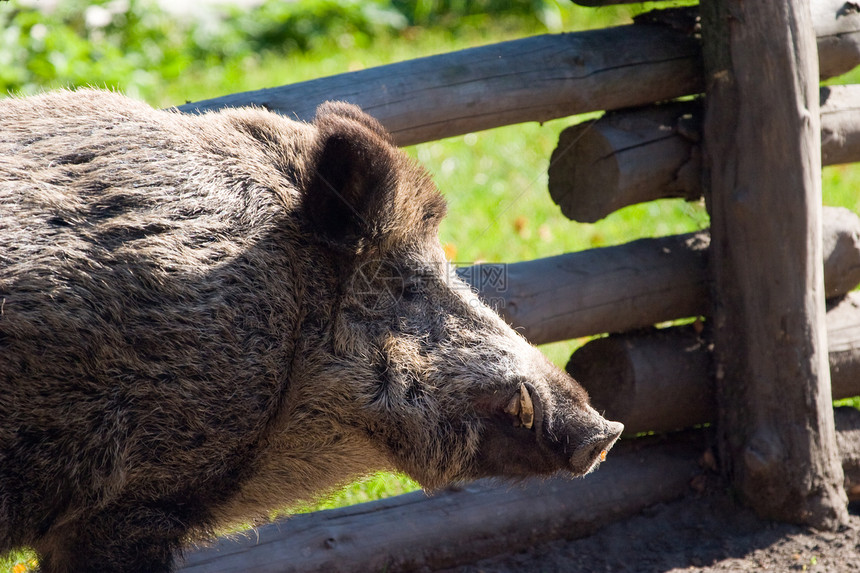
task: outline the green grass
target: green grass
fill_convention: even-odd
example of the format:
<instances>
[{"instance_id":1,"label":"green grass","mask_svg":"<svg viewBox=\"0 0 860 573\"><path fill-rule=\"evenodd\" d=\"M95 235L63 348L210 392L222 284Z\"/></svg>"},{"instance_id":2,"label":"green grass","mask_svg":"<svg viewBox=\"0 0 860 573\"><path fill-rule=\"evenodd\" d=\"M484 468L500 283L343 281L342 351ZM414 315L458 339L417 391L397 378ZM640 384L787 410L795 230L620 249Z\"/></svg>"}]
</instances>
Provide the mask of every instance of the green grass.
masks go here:
<instances>
[{"instance_id":1,"label":"green grass","mask_svg":"<svg viewBox=\"0 0 860 573\"><path fill-rule=\"evenodd\" d=\"M338 491L329 493L313 503L309 503L292 510L288 513L302 513L326 509L331 509L387 498L420 489L419 484L405 475L386 472L380 472L366 477Z\"/></svg>"},{"instance_id":2,"label":"green grass","mask_svg":"<svg viewBox=\"0 0 860 573\"><path fill-rule=\"evenodd\" d=\"M0 573L22 573L35 570L37 563L35 553L31 551L15 551L8 555L4 556L0 556Z\"/></svg>"}]
</instances>

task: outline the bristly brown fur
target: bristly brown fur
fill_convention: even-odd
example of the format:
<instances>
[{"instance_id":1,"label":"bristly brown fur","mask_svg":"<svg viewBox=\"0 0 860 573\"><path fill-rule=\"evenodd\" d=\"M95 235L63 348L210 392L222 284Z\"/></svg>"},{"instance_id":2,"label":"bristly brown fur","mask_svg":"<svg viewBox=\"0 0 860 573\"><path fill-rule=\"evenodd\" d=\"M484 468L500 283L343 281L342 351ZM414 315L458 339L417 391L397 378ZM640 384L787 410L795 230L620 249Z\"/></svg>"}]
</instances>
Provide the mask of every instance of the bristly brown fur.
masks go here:
<instances>
[{"instance_id":1,"label":"bristly brown fur","mask_svg":"<svg viewBox=\"0 0 860 573\"><path fill-rule=\"evenodd\" d=\"M208 534L219 524L264 517L271 511L314 496L371 471L392 467L407 472L430 488L473 477L589 470L571 461L607 434L606 423L588 407L586 394L484 306L448 270L435 233L446 206L425 172L396 148L380 124L348 103L323 104L313 124L300 123L254 108L191 116L157 110L114 93L82 89L0 102L0 553L24 545L37 549L43 571L170 571L176 551L190 538ZM516 428L503 409L524 382L536 406L535 429Z\"/></svg>"}]
</instances>

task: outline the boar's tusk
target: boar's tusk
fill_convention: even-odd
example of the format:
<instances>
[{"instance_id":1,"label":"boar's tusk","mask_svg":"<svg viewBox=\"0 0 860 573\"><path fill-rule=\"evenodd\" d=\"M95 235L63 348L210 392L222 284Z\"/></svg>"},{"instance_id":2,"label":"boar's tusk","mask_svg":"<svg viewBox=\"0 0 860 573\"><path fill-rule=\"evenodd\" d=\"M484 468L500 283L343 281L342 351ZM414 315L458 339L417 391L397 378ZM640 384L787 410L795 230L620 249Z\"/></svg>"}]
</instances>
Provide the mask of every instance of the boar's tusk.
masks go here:
<instances>
[{"instance_id":1,"label":"boar's tusk","mask_svg":"<svg viewBox=\"0 0 860 573\"><path fill-rule=\"evenodd\" d=\"M528 429L533 428L534 414L534 407L529 393L525 385L521 383L519 387L519 393L515 394L504 409L505 413L509 414L518 418L519 424Z\"/></svg>"},{"instance_id":2,"label":"boar's tusk","mask_svg":"<svg viewBox=\"0 0 860 573\"><path fill-rule=\"evenodd\" d=\"M534 417L534 407L528 390L524 384L520 384L520 406L521 408L519 416L524 427L531 429L533 425Z\"/></svg>"},{"instance_id":3,"label":"boar's tusk","mask_svg":"<svg viewBox=\"0 0 860 573\"><path fill-rule=\"evenodd\" d=\"M518 394L515 394L507 405L504 409L504 412L512 416L519 417L520 411L520 398Z\"/></svg>"}]
</instances>

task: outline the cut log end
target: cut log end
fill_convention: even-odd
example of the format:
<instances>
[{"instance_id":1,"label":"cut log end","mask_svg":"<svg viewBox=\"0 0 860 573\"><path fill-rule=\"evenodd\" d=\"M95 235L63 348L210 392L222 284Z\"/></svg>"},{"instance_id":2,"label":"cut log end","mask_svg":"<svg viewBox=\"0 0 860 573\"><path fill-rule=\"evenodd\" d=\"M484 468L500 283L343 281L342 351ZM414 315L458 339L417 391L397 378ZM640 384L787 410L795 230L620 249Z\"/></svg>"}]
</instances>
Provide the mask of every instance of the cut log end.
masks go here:
<instances>
[{"instance_id":1,"label":"cut log end","mask_svg":"<svg viewBox=\"0 0 860 573\"><path fill-rule=\"evenodd\" d=\"M567 369L590 394L593 406L610 418L625 423L625 436L645 432L666 432L716 422L711 356L710 330L707 326L701 332L695 325L675 327L611 335L588 342L571 356ZM860 293L850 293L842 298L829 300L826 317L829 362L831 377L831 395L836 400L860 395Z\"/></svg>"},{"instance_id":2,"label":"cut log end","mask_svg":"<svg viewBox=\"0 0 860 573\"><path fill-rule=\"evenodd\" d=\"M701 199L701 110L698 102L684 101L605 113L601 118L573 126L562 132L549 169L549 188L551 196L569 218L583 222L594 222L621 208L634 204L664 198ZM821 158L824 165L860 162L860 85L823 87L820 91L821 115Z\"/></svg>"},{"instance_id":3,"label":"cut log end","mask_svg":"<svg viewBox=\"0 0 860 573\"><path fill-rule=\"evenodd\" d=\"M663 432L695 426L712 420L716 409L713 389L710 383L710 361L707 338L697 325L663 329L656 329L623 335L613 335L591 341L575 352L566 366L567 371L585 387L592 399L592 406L606 415L625 424L625 435L629 436L648 431Z\"/></svg>"},{"instance_id":4,"label":"cut log end","mask_svg":"<svg viewBox=\"0 0 860 573\"><path fill-rule=\"evenodd\" d=\"M614 158L611 143L591 132L595 122L592 121L570 127L561 133L558 145L552 154L550 162L548 186L551 197L566 217L576 221L592 223L604 217L606 213L622 207L621 198L608 197L611 206L603 205L607 200L606 195L583 194L576 192L583 187L607 189L618 189L618 165Z\"/></svg>"},{"instance_id":5,"label":"cut log end","mask_svg":"<svg viewBox=\"0 0 860 573\"><path fill-rule=\"evenodd\" d=\"M691 123L700 121L700 102L683 102L609 113L598 119L572 126L561 133L558 146L553 153L548 175L550 195L567 217L582 222L594 222L623 207L662 198L680 198L695 200L700 198L701 163L698 149L688 137L697 130Z\"/></svg>"}]
</instances>

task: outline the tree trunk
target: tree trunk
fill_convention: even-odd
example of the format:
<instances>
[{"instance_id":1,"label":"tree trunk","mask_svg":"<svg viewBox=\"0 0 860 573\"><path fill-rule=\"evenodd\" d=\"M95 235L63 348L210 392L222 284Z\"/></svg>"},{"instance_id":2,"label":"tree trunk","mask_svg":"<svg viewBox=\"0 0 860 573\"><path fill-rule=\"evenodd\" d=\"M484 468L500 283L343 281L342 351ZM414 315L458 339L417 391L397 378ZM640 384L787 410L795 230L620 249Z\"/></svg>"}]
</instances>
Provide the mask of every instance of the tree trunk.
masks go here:
<instances>
[{"instance_id":1,"label":"tree trunk","mask_svg":"<svg viewBox=\"0 0 860 573\"><path fill-rule=\"evenodd\" d=\"M824 320L824 288L822 272L820 134L817 54L808 3L803 0L748 2L741 0L707 0L702 3L702 27L707 79L706 115L704 125L705 163L712 227L710 262L713 283L715 366L721 458L724 471L742 499L763 517L833 529L847 520L846 500L835 437Z\"/></svg>"}]
</instances>

